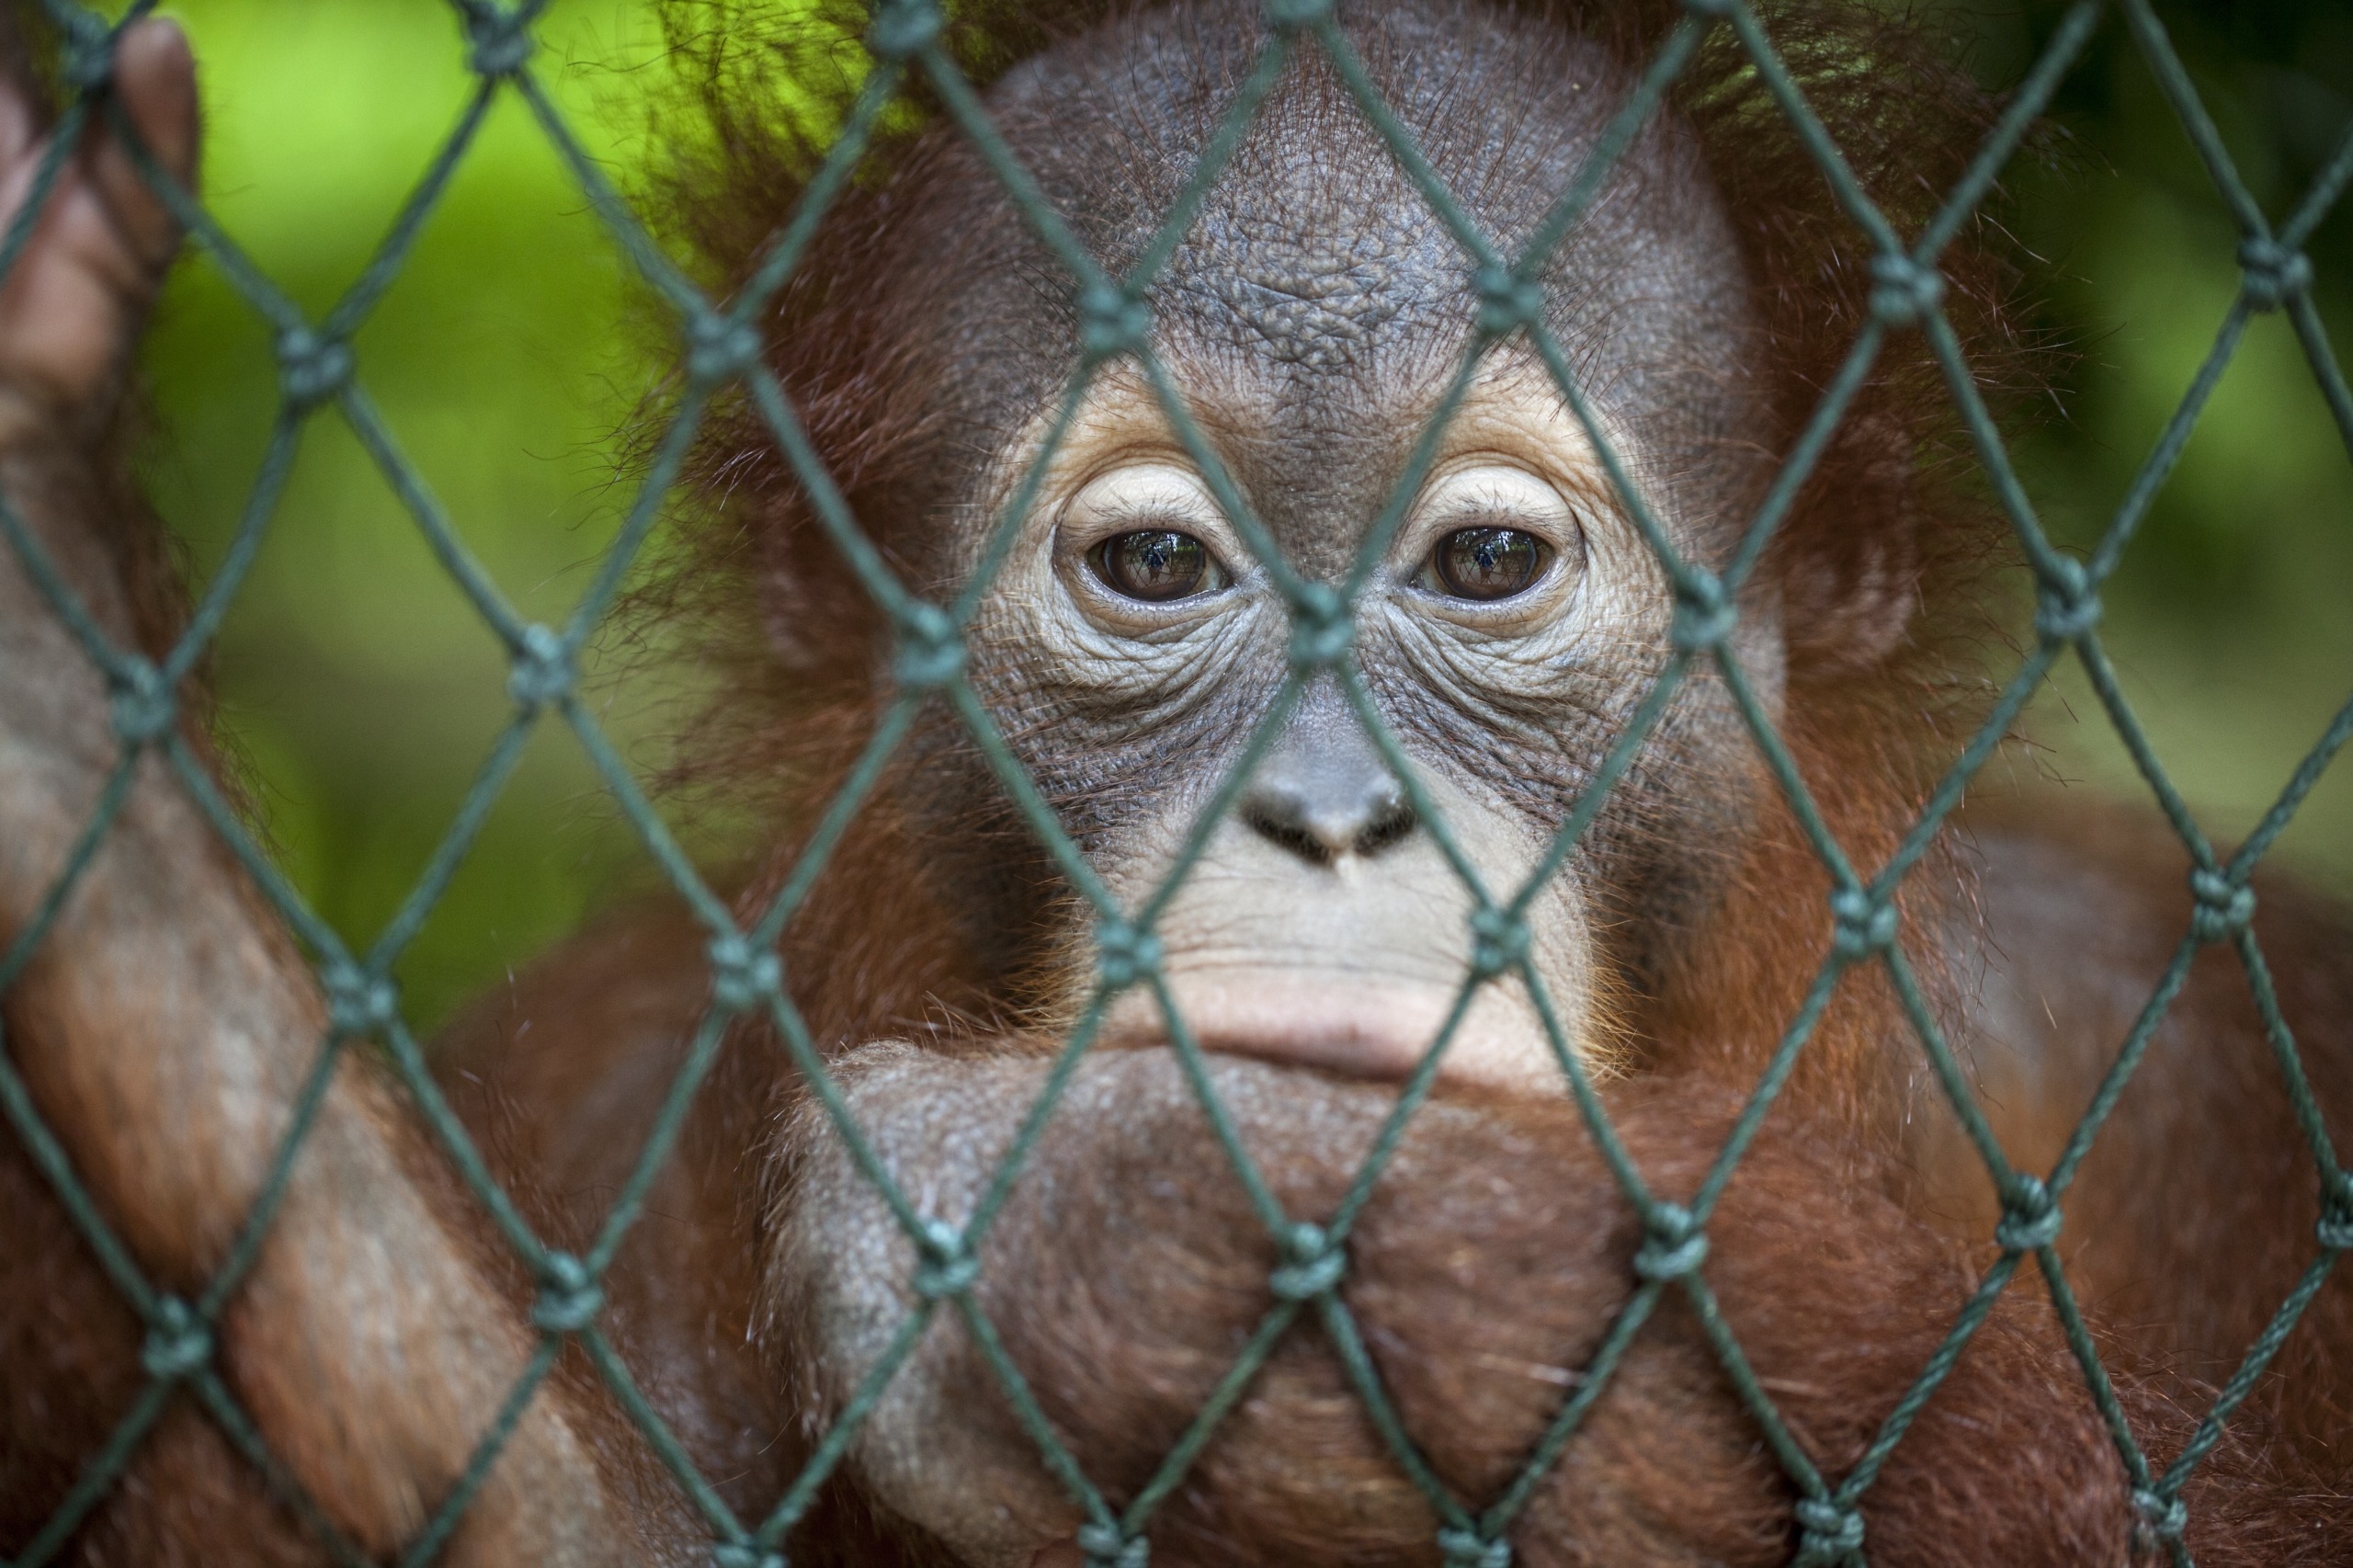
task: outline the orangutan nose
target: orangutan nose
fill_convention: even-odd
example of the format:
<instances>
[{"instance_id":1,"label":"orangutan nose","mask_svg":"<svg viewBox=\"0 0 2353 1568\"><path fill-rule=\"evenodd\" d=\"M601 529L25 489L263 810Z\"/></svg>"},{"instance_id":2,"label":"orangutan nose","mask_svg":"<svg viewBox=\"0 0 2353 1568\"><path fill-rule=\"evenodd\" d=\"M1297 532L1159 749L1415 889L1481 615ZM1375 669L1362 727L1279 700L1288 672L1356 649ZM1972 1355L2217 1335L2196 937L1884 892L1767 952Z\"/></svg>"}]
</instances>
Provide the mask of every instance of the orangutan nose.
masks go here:
<instances>
[{"instance_id":1,"label":"orangutan nose","mask_svg":"<svg viewBox=\"0 0 2353 1568\"><path fill-rule=\"evenodd\" d=\"M1309 697L1292 717L1262 760L1236 806L1241 820L1261 836L1313 866L1329 867L1347 857L1370 858L1407 839L1418 822L1404 788L1352 714L1334 699Z\"/></svg>"}]
</instances>

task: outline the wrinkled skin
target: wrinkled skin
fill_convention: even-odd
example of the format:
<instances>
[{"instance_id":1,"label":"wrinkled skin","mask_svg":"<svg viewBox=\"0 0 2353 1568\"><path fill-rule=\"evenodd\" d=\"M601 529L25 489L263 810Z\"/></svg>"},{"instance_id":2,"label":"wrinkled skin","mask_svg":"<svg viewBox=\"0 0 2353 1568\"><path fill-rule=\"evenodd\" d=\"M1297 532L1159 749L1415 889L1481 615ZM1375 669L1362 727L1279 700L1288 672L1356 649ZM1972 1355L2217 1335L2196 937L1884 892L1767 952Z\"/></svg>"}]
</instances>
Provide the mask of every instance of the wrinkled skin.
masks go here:
<instances>
[{"instance_id":1,"label":"wrinkled skin","mask_svg":"<svg viewBox=\"0 0 2353 1568\"><path fill-rule=\"evenodd\" d=\"M1530 351L1515 344L1493 356L1446 428L1417 500L1375 560L1358 611L1354 668L1479 881L1500 899L1521 886L1661 665L1673 597L1586 434ZM1300 66L1274 96L1151 293L1160 354L1232 483L1300 575L1337 582L1360 555L1459 363L1479 308L1460 251L1325 70ZM1290 637L1284 605L1137 372L1115 367L1083 402L974 625L974 683L1120 903L1142 903L1282 684ZM1311 679L1162 928L1174 994L1204 1041L1382 1075L1404 1072L1438 1033L1468 959L1470 896L1428 833L1381 832L1377 798L1399 787L1329 675ZM1704 198L1688 140L1664 124L1639 142L1622 176L1545 273L1551 325L1681 551L1719 564L1763 479L1764 410L1742 393L1757 336L1730 225ZM911 172L907 231L963 235L952 279L910 257L874 286L938 334L940 411L958 445L1004 454L967 484L878 522L925 578L960 583L1061 399L1068 309L1042 252L961 145L945 142ZM1213 12L1124 30L1108 49L1063 52L1011 73L993 98L1002 129L1091 251L1118 273L1146 245L1245 68L1253 40ZM1467 42L1441 18L1399 15L1367 42L1394 101L1415 107L1425 153L1506 255L1522 245L1590 151L1620 75L1598 48L1500 34ZM1689 685L1643 758L1643 773L1709 778L1706 790L1626 790L1537 904L1537 960L1573 1049L1599 1064L1620 1049L1595 927L1621 921L1655 941L1708 899L1688 877L1654 886L1657 847L1735 835L1763 778L1719 687ZM1121 597L1085 564L1089 548L1143 519L1165 519L1205 542L1231 586L1158 606ZM1533 588L1492 603L1432 592L1423 568L1447 533L1490 515L1536 534L1552 559ZM1485 992L1449 1057L1465 1080L1553 1089L1559 1070L1517 984ZM1742 653L1768 699L1779 683L1773 606L1760 602L1740 631ZM939 800L972 801L991 790L972 751L940 733ZM1113 1021L1114 1037L1158 1027L1140 994ZM1164 79L1177 106L1128 97L1129 83Z\"/></svg>"},{"instance_id":2,"label":"wrinkled skin","mask_svg":"<svg viewBox=\"0 0 2353 1568\"><path fill-rule=\"evenodd\" d=\"M1331 1215L1453 1004L1473 948L1465 873L1498 901L1543 863L1666 655L1674 599L1580 421L1529 351L1508 340L1472 382L1393 531L1375 535L1477 318L1464 258L1321 64L1294 62L1149 295L1156 348L1212 462L1168 424L1138 364L1108 365L1075 411L971 626L966 668L1091 874L1129 911L1151 898L1192 834L1189 878L1154 915L1165 981L1236 1135L1290 1220ZM1657 1194L1688 1199L1829 938L1825 885L1769 858L1787 824L1721 678L1688 679L1573 851L1528 903L1529 967L1478 992L1346 1241L1341 1298L1428 1468L1474 1515L1508 1484L1633 1294L1643 1231L1582 1115L1563 1092L1560 1052L1600 1084L1618 1134ZM884 1166L920 1215L961 1225L1029 1111L1096 975L1095 923L933 701L781 943L787 987ZM919 1256L757 1019L738 1019L607 1280L600 1324L626 1367L719 1496L756 1519L788 1489L920 1299ZM219 1365L292 1474L364 1550L397 1552L455 1483L531 1346L529 1289L370 1064L348 1058L253 1281L222 1320ZM97 862L52 954L6 997L10 1058L149 1265L188 1290L224 1253L323 1015L301 966L161 777L141 777L136 860ZM1067 1093L980 1244L971 1304L993 1325L1051 1425L1116 1512L1150 1480L1277 1298L1283 1261L1142 987L1113 998ZM919 146L820 244L774 352L862 523L920 591L947 599L989 554L1072 369L1078 322L1063 278L974 158L946 136ZM1710 1217L1701 1276L1795 1442L1835 1484L1949 1329L1999 1211L1887 997L1853 978ZM2161 1465L2313 1252L2309 1162L2227 954L2194 975L2070 1196L2063 1244L2131 1423ZM1789 392L1770 360L1766 290L1706 150L1681 121L1657 120L1543 278L1549 326L1675 550L1721 564L1772 475ZM2188 918L2180 877L2128 823L2023 832L1998 811L1973 818L1975 856L1925 864L1904 910L1985 1114L2021 1169L2052 1159ZM462 1018L438 1050L443 1081L530 1223L583 1251L628 1174L710 998L706 932L662 910L608 918ZM1860 1508L1880 1564L2120 1562L2153 1546L2054 1316L2029 1282L2007 1290L1880 1471ZM121 365L171 242L101 149L0 297L0 475L117 636L151 638L95 433L112 424ZM1795 1493L1676 1288L1509 1529L1527 1564L1776 1563L1801 1540ZM937 1311L789 1544L800 1562L1078 1568L1086 1513L1038 1458L954 1303ZM1151 1526L1154 1563L1428 1563L1439 1520L1381 1442L1307 1305ZM1146 13L1076 34L990 88L1017 153L1082 243L1122 269L1146 244L1248 63L1256 23L1217 4ZM1540 20L1388 5L1348 14L1350 38L1439 176L1508 254L1540 222L1626 88L1599 44ZM137 1388L138 1331L35 1176L0 1159L0 1551L17 1551ZM447 1549L459 1561L707 1562L710 1531L577 1351L569 1351ZM2352 1546L2337 1453L2353 1332L2341 1285L2316 1301L2261 1388L2186 1493L2200 1563L2338 1562ZM108 758L103 691L12 565L0 574L0 942L28 918ZM1836 631L1838 680L1891 682L1918 605L1892 519L1845 516L1836 573L1802 548L1771 557L1743 597L1733 648L1765 712L1800 735L1836 711L1818 643ZM319 1550L185 1400L73 1541L87 1560L310 1562ZM2290 890L2264 889L2256 927L2328 1111L2353 1085L2353 964L2343 918ZM795 543L793 502L752 504L779 665L883 689L887 636L793 641L855 591ZM1219 493L1233 492L1301 579L1368 567L1347 659L1288 695L1284 601ZM176 168L193 158L185 45L145 23L125 41L119 89ZM1520 591L1461 593L1448 541L1470 528L1534 542ZM1181 535L1201 591L1152 597L1111 563L1128 536ZM793 359L831 340L876 349L854 373ZM1901 819L1864 777L1838 826ZM813 771L823 784L854 758L877 704Z\"/></svg>"}]
</instances>

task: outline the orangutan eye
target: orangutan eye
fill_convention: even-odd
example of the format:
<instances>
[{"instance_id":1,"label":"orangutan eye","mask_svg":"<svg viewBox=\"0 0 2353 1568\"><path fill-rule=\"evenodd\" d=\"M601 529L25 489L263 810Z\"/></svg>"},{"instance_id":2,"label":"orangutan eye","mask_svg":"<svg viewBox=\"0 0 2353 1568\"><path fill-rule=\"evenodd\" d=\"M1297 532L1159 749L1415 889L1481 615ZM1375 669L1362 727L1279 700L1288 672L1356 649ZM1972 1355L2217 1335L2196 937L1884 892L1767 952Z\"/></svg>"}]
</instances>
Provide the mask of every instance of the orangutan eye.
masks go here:
<instances>
[{"instance_id":1,"label":"orangutan eye","mask_svg":"<svg viewBox=\"0 0 2353 1568\"><path fill-rule=\"evenodd\" d=\"M1147 461L1111 469L1087 483L1065 506L1059 526L1092 540L1079 556L1088 575L1118 597L1142 605L1165 605L1212 594L1232 585L1232 578L1204 537L1216 529L1220 513L1198 476L1174 463Z\"/></svg>"},{"instance_id":2,"label":"orangutan eye","mask_svg":"<svg viewBox=\"0 0 2353 1568\"><path fill-rule=\"evenodd\" d=\"M1506 527L1480 527L1455 530L1439 540L1427 568L1426 586L1452 597L1482 601L1506 599L1525 591L1541 576L1552 555L1550 548L1531 534Z\"/></svg>"},{"instance_id":3,"label":"orangutan eye","mask_svg":"<svg viewBox=\"0 0 2353 1568\"><path fill-rule=\"evenodd\" d=\"M1098 577L1114 591L1129 598L1148 602L1165 602L1192 597L1222 585L1214 558L1199 538L1172 529L1142 529L1116 535L1096 546L1087 558Z\"/></svg>"},{"instance_id":4,"label":"orangutan eye","mask_svg":"<svg viewBox=\"0 0 2353 1568\"><path fill-rule=\"evenodd\" d=\"M1583 534L1577 516L1560 491L1530 471L1503 462L1485 462L1445 472L1434 479L1416 505L1421 538L1436 540L1413 579L1425 593L1475 606L1515 598L1546 581L1566 552L1573 562L1582 560Z\"/></svg>"}]
</instances>

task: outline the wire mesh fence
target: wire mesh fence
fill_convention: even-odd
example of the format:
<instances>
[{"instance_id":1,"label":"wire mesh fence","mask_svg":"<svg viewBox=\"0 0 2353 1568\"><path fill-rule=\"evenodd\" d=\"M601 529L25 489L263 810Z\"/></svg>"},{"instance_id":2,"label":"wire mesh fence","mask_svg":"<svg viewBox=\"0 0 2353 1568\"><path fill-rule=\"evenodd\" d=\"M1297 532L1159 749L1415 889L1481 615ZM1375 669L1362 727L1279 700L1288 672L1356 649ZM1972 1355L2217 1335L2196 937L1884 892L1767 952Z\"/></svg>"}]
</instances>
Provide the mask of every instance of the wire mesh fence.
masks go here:
<instances>
[{"instance_id":1,"label":"wire mesh fence","mask_svg":"<svg viewBox=\"0 0 2353 1568\"><path fill-rule=\"evenodd\" d=\"M306 948L332 1022L260 1199L218 1273L190 1297L160 1289L113 1230L1 1050L0 1110L145 1327L147 1385L14 1568L52 1561L121 1476L178 1391L186 1391L273 1484L337 1562L365 1562L271 1452L215 1363L213 1327L249 1274L339 1057L372 1038L386 1049L418 1112L538 1287L536 1355L403 1562L429 1562L449 1538L566 1342L578 1341L706 1523L729 1568L771 1563L936 1314L961 1317L1040 1456L1084 1513L1081 1550L1097 1568L1138 1568L1155 1512L1184 1479L1286 1331L1306 1316L1322 1325L1368 1415L1439 1520L1437 1547L1455 1568L1503 1568L1510 1530L1669 1291L1685 1300L1798 1497L1798 1562L1861 1562L1861 1498L2009 1282L2029 1262L2042 1276L2151 1535L2180 1565L2185 1487L2353 1238L2353 1194L2282 1017L2257 939L2249 878L2353 729L2353 702L2340 710L2259 824L2229 857L2217 854L2147 743L2101 642L2101 586L2114 572L2256 314L2284 312L2340 434L2353 447L2353 401L2312 298L2302 248L2353 176L2352 136L2296 207L2276 224L2254 200L2147 0L2083 0L2070 9L1935 217L1910 236L1894 227L1860 184L1745 0L1688 0L1574 178L1525 246L1501 249L1426 164L1324 0L1269 0L1256 62L1142 258L1108 273L1066 225L995 127L944 40L935 0L884 0L873 10L863 86L806 194L748 280L731 299L707 298L665 254L585 151L534 72L535 6L451 0L472 100L351 289L321 317L308 318L213 221L198 197L142 155L142 176L274 335L281 403L241 527L182 634L165 657L115 645L85 611L10 497L0 531L112 691L119 754L105 790L38 918L0 955L0 989L22 974L128 797L135 767L158 755ZM1354 611L1487 356L1515 341L1534 353L1576 418L1673 588L1671 650L1534 872L1518 887L1483 886L1350 661ZM1165 881L1133 908L1117 900L1078 849L968 681L962 636L1097 376L1115 363L1139 370L1190 460L1290 612L1289 675ZM1320 53L1459 248L1482 309L1472 338L1399 482L1347 568L1334 582L1303 576L1250 508L1155 349L1150 291L1270 92L1295 57ZM1464 882L1475 912L1471 959L1449 1015L1337 1208L1313 1223L1284 1210L1223 1109L1161 969L1155 923L1311 681L1334 679ZM506 648L512 717L398 915L362 949L313 913L209 777L177 727L182 691L261 547L306 425L342 417L379 466L449 578ZM1681 554L1547 324L1537 278L1710 38L1731 37L1743 51L1853 223L1872 281L1869 315L1722 571ZM527 106L581 192L676 318L677 398L618 535L578 605L560 626L528 622L504 597L371 403L351 339L397 276L494 101L511 94ZM575 1255L549 1247L502 1190L438 1087L391 978L542 725L566 728L707 934L712 999L629 1181ZM1098 923L1098 982L1008 1155L961 1228L930 1220L860 1132L802 1020L775 948L927 702L945 704L966 728L1026 823ZM946 603L912 593L859 527L763 355L762 317L912 80L923 83L1065 272L1081 323L1063 411L1004 506L980 567ZM668 830L576 687L582 649L613 609L716 399L740 394L789 462L821 528L896 631L895 690L846 783L778 892L741 922ZM1613 1135L1611 1119L1530 959L1528 916L1686 680L1712 671L1834 882L1830 941L1802 1006L1688 1203L1658 1199ZM1893 336L1917 334L1938 368L2038 588L2031 646L1893 854L1858 865L1816 804L1732 641L1741 593ZM1542 1017L1552 1056L1627 1201L1642 1218L1636 1287L1511 1483L1494 1498L1458 1495L1438 1476L1406 1431L1342 1291L1348 1237L1481 988L1516 977ZM2208 357L2088 558L2053 546L1987 408L1946 309L1939 264L2093 35L2120 26L2143 55L2236 223L2242 283ZM732 1020L764 1014L922 1262L911 1283L915 1305L797 1480L762 1517L730 1508L666 1426L599 1328L600 1280L641 1212ZM974 1292L979 1245L1113 998L1150 991L1165 1013L1173 1047L1281 1260L1263 1319L1183 1438L1146 1485L1117 1507L1067 1449L1001 1346ZM2001 1196L1998 1252L1859 1463L1826 1474L1791 1435L1710 1289L1708 1221L1845 972L1875 965L1894 986L1917 1043ZM1910 958L1895 897L2031 696L2061 661L2075 660L2193 863L2194 915L2056 1165L2016 1169L1989 1125ZM2227 947L2242 967L2308 1145L2322 1199L2310 1265L2169 1465L2156 1469L2133 1437L2055 1248L2074 1176L2205 948ZM71 92L31 194L0 244L0 275L21 251L76 142L100 124L136 145L108 80L114 40L152 6L110 19L49 0Z\"/></svg>"}]
</instances>

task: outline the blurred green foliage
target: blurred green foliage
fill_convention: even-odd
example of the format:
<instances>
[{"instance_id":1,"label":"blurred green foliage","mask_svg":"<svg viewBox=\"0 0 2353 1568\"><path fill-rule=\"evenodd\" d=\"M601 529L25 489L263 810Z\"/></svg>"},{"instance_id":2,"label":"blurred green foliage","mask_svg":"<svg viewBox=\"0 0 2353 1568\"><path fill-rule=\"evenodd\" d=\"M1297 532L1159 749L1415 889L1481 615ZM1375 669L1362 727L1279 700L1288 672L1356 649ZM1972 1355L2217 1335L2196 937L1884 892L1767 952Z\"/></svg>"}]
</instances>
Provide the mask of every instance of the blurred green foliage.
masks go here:
<instances>
[{"instance_id":1,"label":"blurred green foliage","mask_svg":"<svg viewBox=\"0 0 2353 1568\"><path fill-rule=\"evenodd\" d=\"M347 938L364 945L391 915L438 841L508 710L503 651L426 550L417 528L347 427L332 415L313 420L259 564L222 631L216 668L224 720L270 835L294 881ZM503 94L402 275L354 342L362 380L472 549L527 618L556 622L579 595L630 497L616 479L615 440L646 380L647 354L625 263L520 100ZM204 178L210 209L268 274L315 315L354 280L459 116L472 85L458 28L444 0L192 0L174 6L196 42L208 110ZM641 858L569 733L546 724L438 914L400 967L415 1020L424 1024L559 935L631 877ZM267 333L207 259L175 277L146 351L162 429L148 468L159 504L204 573L227 545L257 465L278 395ZM621 175L635 163L655 29L640 0L558 0L542 25L539 67L590 151ZM642 712L608 713L624 744L648 731Z\"/></svg>"},{"instance_id":2,"label":"blurred green foliage","mask_svg":"<svg viewBox=\"0 0 2353 1568\"><path fill-rule=\"evenodd\" d=\"M2258 316L2105 597L2111 611L2104 635L2130 698L2174 781L2225 841L2249 829L2353 690L2353 463L2284 315ZM2013 170L2005 218L2037 258L2038 328L2077 356L2052 407L2017 449L2029 488L2056 535L2086 550L2105 528L2206 357L2238 288L2237 237L2204 165L2122 27L2111 16L2055 102L2049 158ZM2275 222L2291 209L2353 127L2353 8L2335 0L2200 0L2158 8L2241 173ZM2148 795L2071 658L2028 722L2045 772L2120 794ZM2307 801L2273 858L2340 890L2353 881L2353 771L2339 765ZM2310 244L2318 301L2340 358L2353 343L2353 208L2341 202ZM1996 85L2016 80L2064 9L2054 0L1979 16L1977 67Z\"/></svg>"},{"instance_id":3,"label":"blurred green foliage","mask_svg":"<svg viewBox=\"0 0 2353 1568\"><path fill-rule=\"evenodd\" d=\"M438 842L506 711L502 655L339 420L314 420L260 565L225 628L216 665L225 726L246 762L261 817L299 886L347 937L364 944L392 913ZM613 441L656 365L620 256L517 100L504 97L404 272L356 343L362 378L483 562L529 617L553 620L573 602L627 503ZM2353 687L2353 469L2282 319L2260 320L2109 594L2111 647L2168 767L2225 835L2252 822ZM2029 488L2062 538L2086 544L2105 523L2200 362L2235 289L2235 237L2186 139L2112 17L2060 100L2054 162L2014 170L2003 218L2042 261L2037 325L2078 354L2054 403L2019 449ZM322 311L356 275L464 103L463 47L443 0L177 0L205 73L208 199L232 233L306 307ZM547 725L438 914L400 966L415 1022L425 1026L643 876L644 860L562 728ZM201 571L224 549L259 457L277 394L266 334L207 262L176 278L147 352L163 430L149 464L158 499ZM2353 10L2339 0L2205 1L2163 8L2237 158L2275 214L2291 203L2353 119ZM646 153L647 103L665 69L645 0L556 0L537 63L585 142L625 182ZM2028 722L2040 750L2008 767L2130 790L2130 767L2077 679L2059 679ZM2316 793L2280 852L2333 881L2353 872L2353 782L2341 767ZM1996 84L2015 79L2061 10L2047 0L1971 17L1977 67ZM660 682L605 681L608 722L641 763L658 763L671 704ZM2341 326L2353 280L2353 213L2339 211L2313 245L2324 309Z\"/></svg>"}]
</instances>

